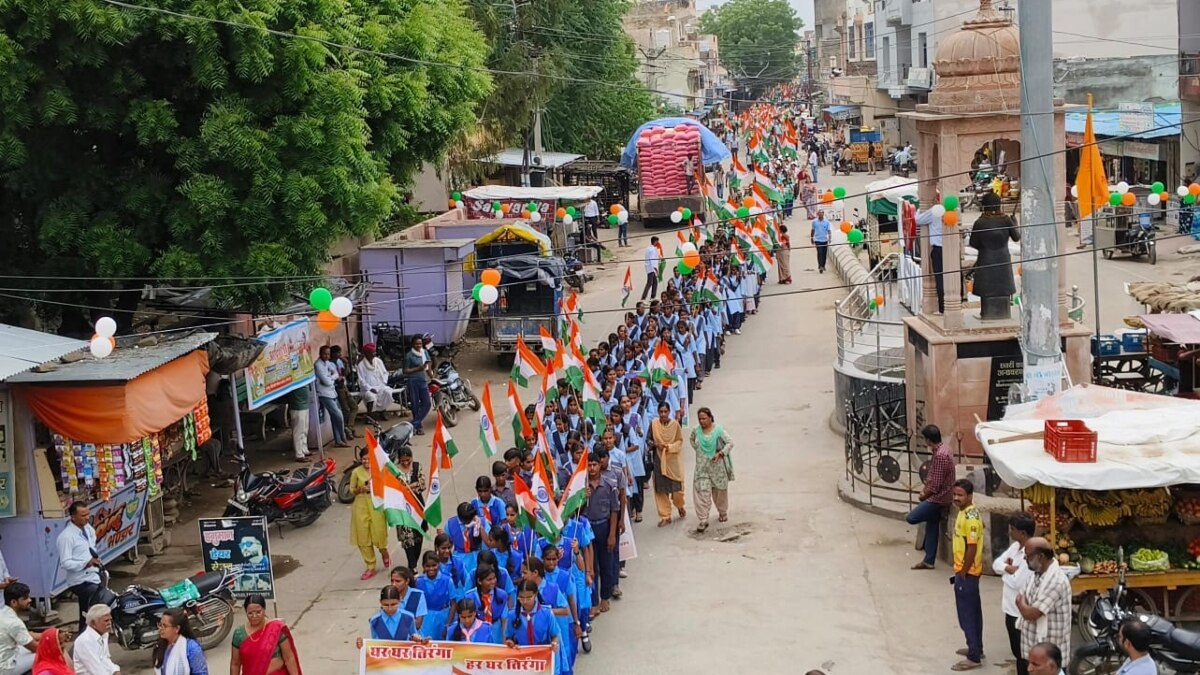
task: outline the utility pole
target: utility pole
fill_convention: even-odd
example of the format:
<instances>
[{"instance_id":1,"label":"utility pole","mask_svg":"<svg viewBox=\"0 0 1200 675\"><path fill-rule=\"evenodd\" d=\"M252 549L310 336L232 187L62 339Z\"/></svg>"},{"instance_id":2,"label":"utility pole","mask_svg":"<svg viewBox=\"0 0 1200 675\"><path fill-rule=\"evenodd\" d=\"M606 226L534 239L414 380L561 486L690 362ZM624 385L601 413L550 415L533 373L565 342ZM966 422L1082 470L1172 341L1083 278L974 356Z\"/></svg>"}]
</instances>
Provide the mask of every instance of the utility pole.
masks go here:
<instances>
[{"instance_id":1,"label":"utility pole","mask_svg":"<svg viewBox=\"0 0 1200 675\"><path fill-rule=\"evenodd\" d=\"M1022 246L1021 330L1020 334L1024 360L1024 383L1027 400L1036 400L1057 393L1061 387L1063 366L1058 313L1058 227L1056 223L1054 204L1055 187L1062 184L1054 175L1054 124L1052 34L1052 7L1050 2L1020 2L1018 8L1022 88L1021 105L1021 156L1030 158L1021 160L1021 224L1025 230Z\"/></svg>"},{"instance_id":2,"label":"utility pole","mask_svg":"<svg viewBox=\"0 0 1200 675\"><path fill-rule=\"evenodd\" d=\"M638 49L640 53L645 61L645 72L647 89L653 94L657 94L657 77L659 73L655 61L664 55L667 50L666 46L657 49L653 49L648 50L639 46Z\"/></svg>"}]
</instances>

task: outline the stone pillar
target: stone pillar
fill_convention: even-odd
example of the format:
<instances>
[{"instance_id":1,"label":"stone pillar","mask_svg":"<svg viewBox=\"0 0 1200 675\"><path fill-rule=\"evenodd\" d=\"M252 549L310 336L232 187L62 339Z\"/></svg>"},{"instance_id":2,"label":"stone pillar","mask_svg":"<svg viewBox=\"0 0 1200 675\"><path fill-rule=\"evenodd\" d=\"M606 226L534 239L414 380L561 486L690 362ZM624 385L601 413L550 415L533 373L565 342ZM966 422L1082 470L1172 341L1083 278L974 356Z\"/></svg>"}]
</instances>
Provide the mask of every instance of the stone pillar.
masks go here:
<instances>
[{"instance_id":1,"label":"stone pillar","mask_svg":"<svg viewBox=\"0 0 1200 675\"><path fill-rule=\"evenodd\" d=\"M962 253L963 245L961 233L963 226L961 222L953 228L945 228L943 236L943 277L945 314L942 325L947 329L956 329L962 327ZM949 176L962 169L958 165L959 150L958 135L945 134L940 137L941 149L939 156L939 166L934 168L939 176ZM953 182L949 179L938 182L939 186L944 185L946 190L951 190Z\"/></svg>"},{"instance_id":2,"label":"stone pillar","mask_svg":"<svg viewBox=\"0 0 1200 675\"><path fill-rule=\"evenodd\" d=\"M923 315L934 315L937 311L936 285L932 273L929 232L927 228L919 228L921 255L922 288L920 310ZM936 175L935 170L930 161L918 161L918 191L921 208L930 208L936 201L936 184L928 179ZM933 156L936 145L933 141L936 137L921 131L918 135L918 158L929 158Z\"/></svg>"}]
</instances>

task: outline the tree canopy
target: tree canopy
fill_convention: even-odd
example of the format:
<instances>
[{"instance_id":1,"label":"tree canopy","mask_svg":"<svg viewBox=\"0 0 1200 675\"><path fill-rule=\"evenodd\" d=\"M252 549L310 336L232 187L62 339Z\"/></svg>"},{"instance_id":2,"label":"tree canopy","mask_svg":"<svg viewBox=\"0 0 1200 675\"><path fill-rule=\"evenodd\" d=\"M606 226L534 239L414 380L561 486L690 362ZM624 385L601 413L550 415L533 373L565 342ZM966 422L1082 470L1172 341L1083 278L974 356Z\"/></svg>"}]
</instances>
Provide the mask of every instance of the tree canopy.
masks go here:
<instances>
[{"instance_id":1,"label":"tree canopy","mask_svg":"<svg viewBox=\"0 0 1200 675\"><path fill-rule=\"evenodd\" d=\"M803 22L786 0L731 0L719 6L708 10L701 16L701 32L714 34L718 37L720 62L741 86L760 92L776 84L794 80L798 75L802 59L797 53Z\"/></svg>"},{"instance_id":2,"label":"tree canopy","mask_svg":"<svg viewBox=\"0 0 1200 675\"><path fill-rule=\"evenodd\" d=\"M294 289L262 279L319 274L333 243L348 235L371 235L398 209L400 190L423 161L440 162L449 146L475 125L479 105L492 89L484 67L489 47L459 0L139 0L172 13L122 7L99 0L7 0L0 7L0 230L6 233L0 256L5 275L58 276L66 280L24 279L31 289L92 287L113 293L57 294L41 311L73 305L137 305L137 295L119 291L142 286L140 278L218 284L213 298L226 307L267 309ZM99 277L110 281L83 283L70 277ZM12 310L13 298L0 297L0 309ZM241 26L182 16L222 19Z\"/></svg>"}]
</instances>

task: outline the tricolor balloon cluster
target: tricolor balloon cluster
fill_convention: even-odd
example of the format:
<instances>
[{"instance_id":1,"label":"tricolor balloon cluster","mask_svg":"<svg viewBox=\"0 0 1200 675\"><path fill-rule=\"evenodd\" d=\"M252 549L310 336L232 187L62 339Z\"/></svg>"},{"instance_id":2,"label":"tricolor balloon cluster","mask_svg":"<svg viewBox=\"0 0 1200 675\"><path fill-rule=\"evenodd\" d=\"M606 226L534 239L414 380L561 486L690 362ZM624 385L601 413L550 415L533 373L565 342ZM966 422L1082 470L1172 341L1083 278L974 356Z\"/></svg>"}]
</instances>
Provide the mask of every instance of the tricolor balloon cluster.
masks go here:
<instances>
[{"instance_id":1,"label":"tricolor balloon cluster","mask_svg":"<svg viewBox=\"0 0 1200 675\"><path fill-rule=\"evenodd\" d=\"M871 311L876 311L885 304L885 299L883 295L876 295L868 301L868 306Z\"/></svg>"},{"instance_id":2,"label":"tricolor balloon cluster","mask_svg":"<svg viewBox=\"0 0 1200 675\"><path fill-rule=\"evenodd\" d=\"M743 199L742 205L737 208L736 213L737 217L744 220L752 216L757 216L763 213L762 209L757 206L754 197L747 197Z\"/></svg>"},{"instance_id":3,"label":"tricolor balloon cluster","mask_svg":"<svg viewBox=\"0 0 1200 675\"><path fill-rule=\"evenodd\" d=\"M337 328L341 320L349 316L353 310L353 303L349 298L342 296L334 297L328 289L321 287L313 289L309 295L309 303L317 312L314 320L320 330L331 331Z\"/></svg>"},{"instance_id":4,"label":"tricolor balloon cluster","mask_svg":"<svg viewBox=\"0 0 1200 675\"><path fill-rule=\"evenodd\" d=\"M672 223L690 222L693 216L693 212L688 208L680 206L675 211L671 213L669 217Z\"/></svg>"},{"instance_id":5,"label":"tricolor balloon cluster","mask_svg":"<svg viewBox=\"0 0 1200 675\"><path fill-rule=\"evenodd\" d=\"M958 225L960 221L960 214L958 210L960 205L959 197L955 195L947 195L943 199L941 204L934 205L930 210L931 214L936 218L940 218L944 226L949 227L954 227Z\"/></svg>"},{"instance_id":6,"label":"tricolor balloon cluster","mask_svg":"<svg viewBox=\"0 0 1200 675\"><path fill-rule=\"evenodd\" d=\"M619 204L612 204L609 209L609 214L607 217L607 221L610 225L615 226L628 223L629 215L625 207Z\"/></svg>"},{"instance_id":7,"label":"tricolor balloon cluster","mask_svg":"<svg viewBox=\"0 0 1200 675\"><path fill-rule=\"evenodd\" d=\"M680 248L682 256L678 261L676 265L676 271L681 276L685 276L691 273L696 267L700 265L701 259L696 245L692 242L685 242Z\"/></svg>"},{"instance_id":8,"label":"tricolor balloon cluster","mask_svg":"<svg viewBox=\"0 0 1200 675\"><path fill-rule=\"evenodd\" d=\"M501 274L499 270L492 268L482 270L480 277L480 282L474 285L472 292L472 298L476 301L489 305L495 303L499 297L499 292L498 287L501 281Z\"/></svg>"},{"instance_id":9,"label":"tricolor balloon cluster","mask_svg":"<svg viewBox=\"0 0 1200 675\"><path fill-rule=\"evenodd\" d=\"M1131 207L1137 204L1137 196L1130 189L1129 183L1122 181L1108 187L1109 194L1108 201L1111 206L1118 206ZM1156 181L1150 186L1150 190L1146 197L1146 203L1150 206L1158 206L1169 201L1171 196L1169 192L1161 181ZM1188 185L1181 185L1176 188L1176 193L1182 203L1189 206L1195 204L1200 197L1200 183L1192 183ZM1070 190L1073 197L1078 198L1078 189L1074 185Z\"/></svg>"},{"instance_id":10,"label":"tricolor balloon cluster","mask_svg":"<svg viewBox=\"0 0 1200 675\"><path fill-rule=\"evenodd\" d=\"M838 186L821 194L821 199L822 203L828 205L834 210L843 214L845 206L844 199L847 193L846 188ZM848 220L844 220L840 223L839 228L847 237L847 241L851 244L858 244L862 243L865 237L864 233Z\"/></svg>"},{"instance_id":11,"label":"tricolor balloon cluster","mask_svg":"<svg viewBox=\"0 0 1200 675\"><path fill-rule=\"evenodd\" d=\"M100 359L107 357L114 351L116 344L114 336L118 325L113 318L105 316L97 320L94 326L94 334L91 339L89 345L90 352L95 358Z\"/></svg>"},{"instance_id":12,"label":"tricolor balloon cluster","mask_svg":"<svg viewBox=\"0 0 1200 675\"><path fill-rule=\"evenodd\" d=\"M572 206L560 207L556 209L556 216L564 225L569 226L574 223L574 219L577 215L577 211L576 208Z\"/></svg>"},{"instance_id":13,"label":"tricolor balloon cluster","mask_svg":"<svg viewBox=\"0 0 1200 675\"><path fill-rule=\"evenodd\" d=\"M461 192L456 191L452 193L452 194L449 200L449 208L453 209L456 208L462 208L464 205Z\"/></svg>"}]
</instances>

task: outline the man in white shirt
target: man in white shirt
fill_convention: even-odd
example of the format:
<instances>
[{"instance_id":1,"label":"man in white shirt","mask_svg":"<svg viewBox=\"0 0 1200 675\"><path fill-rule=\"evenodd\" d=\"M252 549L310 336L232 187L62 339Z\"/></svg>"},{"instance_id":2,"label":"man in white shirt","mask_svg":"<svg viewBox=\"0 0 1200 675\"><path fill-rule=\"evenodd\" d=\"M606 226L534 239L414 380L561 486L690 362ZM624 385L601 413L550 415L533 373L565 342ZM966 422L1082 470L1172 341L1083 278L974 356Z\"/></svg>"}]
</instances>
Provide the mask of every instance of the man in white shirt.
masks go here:
<instances>
[{"instance_id":1,"label":"man in white shirt","mask_svg":"<svg viewBox=\"0 0 1200 675\"><path fill-rule=\"evenodd\" d=\"M382 359L376 355L376 347L374 343L365 343L362 348L363 355L356 368L363 399L373 412L381 413L387 410L392 401L394 390L388 386L389 372Z\"/></svg>"},{"instance_id":2,"label":"man in white shirt","mask_svg":"<svg viewBox=\"0 0 1200 675\"><path fill-rule=\"evenodd\" d=\"M929 209L918 209L916 213L916 223L919 232L921 227L927 227L930 244L930 266L934 276L938 305L938 313L944 313L944 291L943 258L942 251L944 228L943 222Z\"/></svg>"},{"instance_id":3,"label":"man in white shirt","mask_svg":"<svg viewBox=\"0 0 1200 675\"><path fill-rule=\"evenodd\" d=\"M1158 669L1149 652L1152 634L1148 625L1140 620L1133 620L1122 625L1119 634L1119 645L1127 656L1116 675L1157 675Z\"/></svg>"},{"instance_id":4,"label":"man in white shirt","mask_svg":"<svg viewBox=\"0 0 1200 675\"><path fill-rule=\"evenodd\" d=\"M600 213L598 205L594 197L588 200L585 204L583 210L584 221L589 235L593 238L598 239L598 229L600 218Z\"/></svg>"},{"instance_id":5,"label":"man in white shirt","mask_svg":"<svg viewBox=\"0 0 1200 675\"><path fill-rule=\"evenodd\" d=\"M816 183L818 182L818 170L819 158L815 149L811 149L808 158L809 169L811 182Z\"/></svg>"},{"instance_id":6,"label":"man in white shirt","mask_svg":"<svg viewBox=\"0 0 1200 675\"><path fill-rule=\"evenodd\" d=\"M658 276L658 266L661 259L661 254L658 249L659 239L657 236L653 236L649 245L645 251L645 269L647 276L647 280L640 300L644 300L649 296L651 300L657 298Z\"/></svg>"},{"instance_id":7,"label":"man in white shirt","mask_svg":"<svg viewBox=\"0 0 1200 675\"><path fill-rule=\"evenodd\" d=\"M1035 534L1035 521L1028 512L1020 512L1013 515L1009 522L1009 533L1012 543L1001 555L995 557L993 563L993 571L1002 578L1002 607L1011 650L1016 660L1016 675L1028 675L1028 664L1021 651L1021 633L1017 626L1017 621L1020 615L1016 605L1016 596L1024 590L1032 574L1025 561L1024 545Z\"/></svg>"},{"instance_id":8,"label":"man in white shirt","mask_svg":"<svg viewBox=\"0 0 1200 675\"><path fill-rule=\"evenodd\" d=\"M5 606L0 609L0 675L22 675L31 671L40 636L29 632L17 612L29 609L31 602L29 586L19 582L14 582L4 589Z\"/></svg>"},{"instance_id":9,"label":"man in white shirt","mask_svg":"<svg viewBox=\"0 0 1200 675\"><path fill-rule=\"evenodd\" d=\"M76 596L79 602L80 614L79 627L82 632L85 625L85 615L100 587L100 579L99 570L101 562L96 551L96 536L94 528L89 524L90 511L85 503L77 501L68 506L69 522L58 537L56 543L60 566L66 573L66 581L69 588Z\"/></svg>"},{"instance_id":10,"label":"man in white shirt","mask_svg":"<svg viewBox=\"0 0 1200 675\"><path fill-rule=\"evenodd\" d=\"M1054 644L1050 642L1041 642L1032 647L1029 654L1028 665L1030 675L1065 675L1062 666L1062 651Z\"/></svg>"},{"instance_id":11,"label":"man in white shirt","mask_svg":"<svg viewBox=\"0 0 1200 675\"><path fill-rule=\"evenodd\" d=\"M113 675L120 672L120 667L112 662L108 641L108 635L112 625L111 609L105 605L96 605L87 611L87 628L75 639L73 653L73 664L76 675Z\"/></svg>"}]
</instances>

